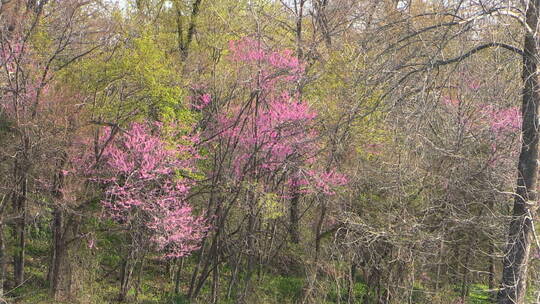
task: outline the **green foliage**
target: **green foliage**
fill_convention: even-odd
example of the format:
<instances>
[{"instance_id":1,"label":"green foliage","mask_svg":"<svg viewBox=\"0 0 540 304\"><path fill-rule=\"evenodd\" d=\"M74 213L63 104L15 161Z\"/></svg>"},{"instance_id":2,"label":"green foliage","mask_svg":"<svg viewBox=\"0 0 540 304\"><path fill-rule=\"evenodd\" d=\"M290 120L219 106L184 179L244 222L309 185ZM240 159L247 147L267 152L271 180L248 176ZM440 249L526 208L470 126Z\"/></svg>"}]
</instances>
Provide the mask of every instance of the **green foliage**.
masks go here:
<instances>
[{"instance_id":1,"label":"green foliage","mask_svg":"<svg viewBox=\"0 0 540 304\"><path fill-rule=\"evenodd\" d=\"M168 297L166 304L188 304L190 303L188 298L184 295L172 295Z\"/></svg>"},{"instance_id":2,"label":"green foliage","mask_svg":"<svg viewBox=\"0 0 540 304\"><path fill-rule=\"evenodd\" d=\"M481 284L472 284L469 288L469 302L467 303L474 304L487 304L492 303L492 294L490 294L488 286Z\"/></svg>"},{"instance_id":3,"label":"green foliage","mask_svg":"<svg viewBox=\"0 0 540 304\"><path fill-rule=\"evenodd\" d=\"M286 211L283 202L276 193L263 193L259 200L259 204L263 210L263 214L262 214L265 219L271 220L276 219L284 215Z\"/></svg>"},{"instance_id":4,"label":"green foliage","mask_svg":"<svg viewBox=\"0 0 540 304\"><path fill-rule=\"evenodd\" d=\"M330 304L331 303L340 303L347 302L348 298L348 291L346 286L342 286L339 291L339 296L335 286L331 286L329 291L326 297L326 303ZM367 295L367 285L361 282L355 282L353 289L353 295L354 293L353 303L360 303Z\"/></svg>"},{"instance_id":5,"label":"green foliage","mask_svg":"<svg viewBox=\"0 0 540 304\"><path fill-rule=\"evenodd\" d=\"M181 79L175 64L159 45L160 44L149 31L143 31L138 37L121 40L113 49L82 61L62 74L65 79L70 79L70 83L80 91L90 94L95 95L95 101L91 104L93 115L105 121L114 119L126 122L126 123L138 117L150 117L156 120L165 121L180 121L182 126L188 126L195 122L195 118L185 103L186 95L182 87Z\"/></svg>"},{"instance_id":6,"label":"green foliage","mask_svg":"<svg viewBox=\"0 0 540 304\"><path fill-rule=\"evenodd\" d=\"M374 150L366 147L377 145L381 145L388 141L389 137L384 127L384 110L381 98L382 93L381 89L373 89L362 79L358 79L358 72L366 66L366 55L360 52L354 43L344 43L340 48L329 52L324 60L319 61L311 67L309 74L318 75L317 79L305 90L306 99L310 101L319 111L321 117L327 125L331 125L344 119L349 119L350 113L355 113L348 127L348 143L361 158L371 158L378 154Z\"/></svg>"},{"instance_id":7,"label":"green foliage","mask_svg":"<svg viewBox=\"0 0 540 304\"><path fill-rule=\"evenodd\" d=\"M295 301L299 300L302 294L302 290L304 283L304 278L294 277L276 276L274 277L270 277L268 281L269 282L264 285L263 289L265 292L266 296L274 301L269 303L295 303Z\"/></svg>"}]
</instances>

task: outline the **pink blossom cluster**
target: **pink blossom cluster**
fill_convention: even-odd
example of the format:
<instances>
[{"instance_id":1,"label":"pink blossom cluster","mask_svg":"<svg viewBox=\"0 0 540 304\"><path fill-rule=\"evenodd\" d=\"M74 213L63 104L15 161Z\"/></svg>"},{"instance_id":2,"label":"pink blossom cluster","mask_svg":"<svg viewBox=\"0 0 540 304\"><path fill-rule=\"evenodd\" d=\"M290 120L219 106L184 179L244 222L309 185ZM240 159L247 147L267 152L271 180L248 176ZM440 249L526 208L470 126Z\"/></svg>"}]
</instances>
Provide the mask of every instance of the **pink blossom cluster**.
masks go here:
<instances>
[{"instance_id":1,"label":"pink blossom cluster","mask_svg":"<svg viewBox=\"0 0 540 304\"><path fill-rule=\"evenodd\" d=\"M28 118L30 114L35 111L39 101L38 94L45 95L49 89L41 77L45 68L37 61L32 58L33 54L32 49L29 45L24 44L21 37L14 35L0 44L0 65L1 69L11 81L8 82L10 85L0 100L0 106L5 113L10 117L14 119Z\"/></svg>"},{"instance_id":2,"label":"pink blossom cluster","mask_svg":"<svg viewBox=\"0 0 540 304\"><path fill-rule=\"evenodd\" d=\"M324 194L331 195L335 195L334 189L338 186L342 186L347 185L348 181L347 177L343 174L332 170L321 172L310 170L312 171L308 171L310 177L314 182L316 188L321 190Z\"/></svg>"},{"instance_id":3,"label":"pink blossom cluster","mask_svg":"<svg viewBox=\"0 0 540 304\"><path fill-rule=\"evenodd\" d=\"M304 64L295 56L294 56L292 51L288 49L277 51L272 51L268 52L264 50L260 42L247 37L240 40L229 42L229 49L231 53L231 58L235 61L246 63L261 62L277 68L288 69L293 72L299 74L304 72Z\"/></svg>"},{"instance_id":4,"label":"pink blossom cluster","mask_svg":"<svg viewBox=\"0 0 540 304\"><path fill-rule=\"evenodd\" d=\"M106 215L131 229L138 227L148 232L149 238L156 246L160 250L164 251L166 257L181 257L197 249L200 241L207 228L203 219L194 215L191 207L187 202L187 195L193 182L179 176L180 171L192 171L194 167L193 161L197 156L191 146L183 145L177 145L170 148L158 135L154 135L148 127L140 123L133 123L126 132L121 135L105 148L103 155L106 165L98 171L102 173L98 179L106 185L106 197L102 202L106 211ZM186 158L186 154L191 154L191 158Z\"/></svg>"},{"instance_id":5,"label":"pink blossom cluster","mask_svg":"<svg viewBox=\"0 0 540 304\"><path fill-rule=\"evenodd\" d=\"M491 132L498 136L505 133L518 131L520 129L522 120L521 115L521 110L517 107L512 107L500 109L488 104L481 104L473 108L477 116L473 118L474 117L464 118L468 128L483 126L488 126ZM462 101L459 99L453 99L446 97L441 100L449 109L454 110L462 105Z\"/></svg>"},{"instance_id":6,"label":"pink blossom cluster","mask_svg":"<svg viewBox=\"0 0 540 304\"><path fill-rule=\"evenodd\" d=\"M255 171L263 170L270 171L279 170L291 162L302 160L308 160L312 158L311 154L317 149L316 144L317 133L314 129L313 125L316 114L307 103L296 100L284 93L279 98L268 101L266 106L258 111L257 115L250 113L242 123L238 123L239 109L231 116L220 116L218 123L222 129L221 138L231 139L239 143L238 147L239 151L234 161L234 174L240 178L248 167ZM255 167L250 166L254 157L258 157Z\"/></svg>"},{"instance_id":7,"label":"pink blossom cluster","mask_svg":"<svg viewBox=\"0 0 540 304\"><path fill-rule=\"evenodd\" d=\"M520 108L516 107L512 107L504 109L497 109L489 105L484 107L482 111L485 118L490 124L490 130L495 133L499 134L505 132L511 132L520 130L522 120Z\"/></svg>"},{"instance_id":8,"label":"pink blossom cluster","mask_svg":"<svg viewBox=\"0 0 540 304\"><path fill-rule=\"evenodd\" d=\"M292 51L287 49L278 51L265 51L260 40L254 40L248 37L235 41L229 41L230 57L232 61L240 63L245 67L251 67L258 70L258 77L254 77L257 81L253 84L267 91L280 82L293 82L299 80L305 71L305 65L294 55Z\"/></svg>"},{"instance_id":9,"label":"pink blossom cluster","mask_svg":"<svg viewBox=\"0 0 540 304\"><path fill-rule=\"evenodd\" d=\"M459 119L467 130L472 132L479 133L485 132L490 135L483 137L490 140L488 143L491 150L487 161L488 165L492 167L497 165L501 165L503 162L513 158L508 156L516 154L515 157L519 151L515 149L508 151L508 144L509 136L518 134L521 127L522 121L521 111L518 107L498 108L489 104L481 104L476 106L470 105L472 114L462 115L466 113L459 113ZM463 106L462 100L446 98L442 101L450 110L454 111Z\"/></svg>"},{"instance_id":10,"label":"pink blossom cluster","mask_svg":"<svg viewBox=\"0 0 540 304\"><path fill-rule=\"evenodd\" d=\"M291 189L295 189L294 191L298 193L302 193L306 194L320 192L327 195L335 195L335 187L344 186L348 184L348 179L345 175L334 170L320 171L318 170L308 169L301 172L294 177L291 177L287 182Z\"/></svg>"},{"instance_id":11,"label":"pink blossom cluster","mask_svg":"<svg viewBox=\"0 0 540 304\"><path fill-rule=\"evenodd\" d=\"M442 103L447 106L451 108L455 108L459 107L462 101L461 100L457 98L443 97L442 99Z\"/></svg>"},{"instance_id":12,"label":"pink blossom cluster","mask_svg":"<svg viewBox=\"0 0 540 304\"><path fill-rule=\"evenodd\" d=\"M198 109L196 110L201 110L205 108L211 103L212 99L211 95L207 93L205 93L200 96L196 98L190 97L189 98L191 101L193 108Z\"/></svg>"},{"instance_id":13,"label":"pink blossom cluster","mask_svg":"<svg viewBox=\"0 0 540 304\"><path fill-rule=\"evenodd\" d=\"M245 103L233 103L227 112L217 116L210 134L219 134L214 138L222 143L233 143L234 149L230 152L232 160L231 175L238 180L254 177L259 180L267 180L274 176L282 176L281 181L287 185L290 190L284 192L320 192L331 195L336 187L346 183L346 177L334 171L322 171L315 169L318 160L323 157L319 135L315 127L317 112L298 96L290 93L296 87L291 87L291 81L299 80L304 73L305 65L289 50L275 51L263 49L261 42L248 38L237 40L229 43L231 61L239 63L239 74L247 73L250 80L257 79L256 84L251 81L240 82L250 93L250 100ZM264 185L265 189L275 187L275 185ZM285 193L282 197L287 197L291 193ZM252 98L255 91L256 97Z\"/></svg>"},{"instance_id":14,"label":"pink blossom cluster","mask_svg":"<svg viewBox=\"0 0 540 304\"><path fill-rule=\"evenodd\" d=\"M18 61L20 60L23 53L23 44L20 38L15 35L10 39L5 41L1 44L0 51L0 64L5 67L8 73L13 73L17 69Z\"/></svg>"}]
</instances>

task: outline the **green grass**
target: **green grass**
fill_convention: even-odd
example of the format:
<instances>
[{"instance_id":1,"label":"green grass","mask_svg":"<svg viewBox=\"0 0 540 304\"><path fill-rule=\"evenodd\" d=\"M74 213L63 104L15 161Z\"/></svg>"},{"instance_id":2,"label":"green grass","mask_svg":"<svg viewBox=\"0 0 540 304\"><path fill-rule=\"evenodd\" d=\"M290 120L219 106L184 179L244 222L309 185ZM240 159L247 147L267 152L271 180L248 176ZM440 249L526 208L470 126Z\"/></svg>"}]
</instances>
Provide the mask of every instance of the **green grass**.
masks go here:
<instances>
[{"instance_id":1,"label":"green grass","mask_svg":"<svg viewBox=\"0 0 540 304\"><path fill-rule=\"evenodd\" d=\"M469 299L468 303L473 304L485 304L492 303L491 300L491 295L488 290L489 290L488 286L480 284L473 284L470 286L469 293Z\"/></svg>"},{"instance_id":2,"label":"green grass","mask_svg":"<svg viewBox=\"0 0 540 304\"><path fill-rule=\"evenodd\" d=\"M356 282L353 288L354 296L354 303L361 303L361 302L367 291L367 285L361 282ZM327 295L326 299L326 303L330 304L331 303L338 303L338 294L335 287L330 287L329 286L330 290ZM348 292L347 287L342 287L339 294L341 295L340 299L339 299L341 303L345 302L346 303L348 299Z\"/></svg>"}]
</instances>

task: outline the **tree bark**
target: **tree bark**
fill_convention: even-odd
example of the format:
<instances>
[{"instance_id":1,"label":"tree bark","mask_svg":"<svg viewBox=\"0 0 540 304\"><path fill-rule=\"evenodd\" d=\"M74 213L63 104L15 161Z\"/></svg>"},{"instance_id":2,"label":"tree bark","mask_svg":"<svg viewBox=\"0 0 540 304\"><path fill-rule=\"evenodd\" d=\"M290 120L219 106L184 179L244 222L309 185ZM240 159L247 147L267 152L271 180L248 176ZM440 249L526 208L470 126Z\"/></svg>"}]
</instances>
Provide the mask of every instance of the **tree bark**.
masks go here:
<instances>
[{"instance_id":1,"label":"tree bark","mask_svg":"<svg viewBox=\"0 0 540 304\"><path fill-rule=\"evenodd\" d=\"M53 251L51 264L49 274L50 286L51 294L55 300L60 301L69 300L72 296L72 287L73 271L69 248L69 244L73 237L74 233L77 229L77 223L68 220L65 211L60 208L62 207L56 207L53 216Z\"/></svg>"},{"instance_id":2,"label":"tree bark","mask_svg":"<svg viewBox=\"0 0 540 304\"><path fill-rule=\"evenodd\" d=\"M174 4L176 9L176 19L177 31L178 47L182 61L185 61L189 54L189 48L193 39L194 35L196 31L196 21L200 11L200 7L202 0L196 0L192 3L190 19L185 39L184 38L183 21L183 17L181 7L179 2L175 0Z\"/></svg>"},{"instance_id":3,"label":"tree bark","mask_svg":"<svg viewBox=\"0 0 540 304\"><path fill-rule=\"evenodd\" d=\"M299 223L299 203L300 195L297 186L293 186L292 193L293 191L293 195L291 199L290 214L290 227L289 232L292 243L296 244L300 244Z\"/></svg>"},{"instance_id":4,"label":"tree bark","mask_svg":"<svg viewBox=\"0 0 540 304\"><path fill-rule=\"evenodd\" d=\"M492 300L496 299L496 292L492 291L494 290L496 285L495 272L495 245L493 244L493 240L490 240L490 244L489 253L490 254L489 259L488 274L489 272L488 279L488 289L490 290L491 298Z\"/></svg>"},{"instance_id":5,"label":"tree bark","mask_svg":"<svg viewBox=\"0 0 540 304\"><path fill-rule=\"evenodd\" d=\"M531 28L533 33L527 32L525 36L523 62L523 78L524 84L522 102L522 145L518 165L518 176L516 194L514 199L513 214L510 224L505 254L503 261L502 285L498 297L498 304L523 304L525 298L528 263L532 237L532 218L536 210L535 206L537 202L538 152L538 110L539 98L537 73L538 67L538 44L534 33L537 31L538 17L540 6L540 0L530 1L526 13L526 23Z\"/></svg>"},{"instance_id":6,"label":"tree bark","mask_svg":"<svg viewBox=\"0 0 540 304\"><path fill-rule=\"evenodd\" d=\"M141 290L142 279L144 271L146 257L146 253L144 253L139 264L139 267L136 280L135 288L135 292L134 301L136 302L138 301L138 297Z\"/></svg>"},{"instance_id":7,"label":"tree bark","mask_svg":"<svg viewBox=\"0 0 540 304\"><path fill-rule=\"evenodd\" d=\"M347 304L352 304L356 303L355 298L355 294L354 290L356 282L356 264L353 262L350 267L348 277L348 297Z\"/></svg>"},{"instance_id":8,"label":"tree bark","mask_svg":"<svg viewBox=\"0 0 540 304\"><path fill-rule=\"evenodd\" d=\"M5 246L4 229L4 225L1 221L0 224L0 297L4 297L4 284L6 277L6 255Z\"/></svg>"},{"instance_id":9,"label":"tree bark","mask_svg":"<svg viewBox=\"0 0 540 304\"><path fill-rule=\"evenodd\" d=\"M175 286L174 291L175 295L179 295L180 293L180 286L181 274L183 269L184 263L185 258L180 258L180 262L177 266L176 272L175 275Z\"/></svg>"},{"instance_id":10,"label":"tree bark","mask_svg":"<svg viewBox=\"0 0 540 304\"><path fill-rule=\"evenodd\" d=\"M243 291L239 294L238 303L248 303L247 300L252 291L253 287L252 280L253 270L256 257L255 238L255 228L257 219L256 218L256 213L254 203L252 203L249 214L248 219L247 229L245 237L248 239L245 241L247 244L246 253L247 251L247 257L244 282ZM249 201L254 202L257 200L253 198Z\"/></svg>"},{"instance_id":11,"label":"tree bark","mask_svg":"<svg viewBox=\"0 0 540 304\"><path fill-rule=\"evenodd\" d=\"M26 201L28 184L27 167L18 160L16 160L15 169L15 174L17 182L18 183L16 193L14 193L14 208L17 215L17 219L14 224L14 231L15 249L13 257L14 273L14 277L15 285L18 286L22 285L24 281L25 254L26 240L26 232L25 228L26 224ZM23 163L27 163L24 160Z\"/></svg>"},{"instance_id":12,"label":"tree bark","mask_svg":"<svg viewBox=\"0 0 540 304\"><path fill-rule=\"evenodd\" d=\"M469 293L468 279L469 271L469 264L470 254L466 254L465 261L463 268L461 290L460 294L461 300L462 303L466 303L466 298L468 297ZM472 241L469 242L471 242L469 248L468 247L468 252L470 252L472 248Z\"/></svg>"},{"instance_id":13,"label":"tree bark","mask_svg":"<svg viewBox=\"0 0 540 304\"><path fill-rule=\"evenodd\" d=\"M214 304L218 303L219 291L219 265L218 256L216 253L214 256L214 267L213 271L212 288L212 302L210 303Z\"/></svg>"},{"instance_id":14,"label":"tree bark","mask_svg":"<svg viewBox=\"0 0 540 304\"><path fill-rule=\"evenodd\" d=\"M131 247L127 256L123 262L121 275L120 286L119 294L118 299L119 302L126 302L128 293L131 286L131 282L135 261L136 263L134 251Z\"/></svg>"}]
</instances>

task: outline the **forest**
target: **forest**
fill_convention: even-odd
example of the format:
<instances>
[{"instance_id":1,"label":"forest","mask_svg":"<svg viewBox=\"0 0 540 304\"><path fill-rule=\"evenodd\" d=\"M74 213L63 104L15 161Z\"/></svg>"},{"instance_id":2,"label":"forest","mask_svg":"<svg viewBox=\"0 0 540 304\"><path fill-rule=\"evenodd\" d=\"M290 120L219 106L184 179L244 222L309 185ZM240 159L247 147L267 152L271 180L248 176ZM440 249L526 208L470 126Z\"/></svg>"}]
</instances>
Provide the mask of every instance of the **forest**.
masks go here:
<instances>
[{"instance_id":1,"label":"forest","mask_svg":"<svg viewBox=\"0 0 540 304\"><path fill-rule=\"evenodd\" d=\"M540 0L0 0L0 304L98 304L105 303L172 304L511 304L540 303L540 241L538 237L540 118Z\"/></svg>"}]
</instances>

